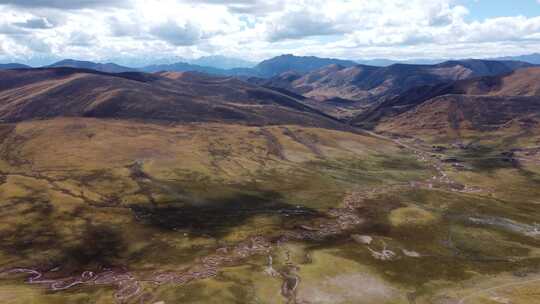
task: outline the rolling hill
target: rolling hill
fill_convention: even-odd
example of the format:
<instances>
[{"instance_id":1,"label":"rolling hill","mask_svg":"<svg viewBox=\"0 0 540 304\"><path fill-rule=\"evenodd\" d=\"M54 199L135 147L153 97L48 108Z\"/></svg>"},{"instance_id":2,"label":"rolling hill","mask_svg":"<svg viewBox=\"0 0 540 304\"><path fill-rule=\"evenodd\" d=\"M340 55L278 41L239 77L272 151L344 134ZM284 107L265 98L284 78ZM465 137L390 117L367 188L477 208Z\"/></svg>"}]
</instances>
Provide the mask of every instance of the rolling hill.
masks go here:
<instances>
[{"instance_id":1,"label":"rolling hill","mask_svg":"<svg viewBox=\"0 0 540 304\"><path fill-rule=\"evenodd\" d=\"M154 120L160 120L174 122L233 122L251 125L282 124L296 124L314 126L340 126L335 120L304 105L294 98L276 91L245 83L233 78L219 78L197 73L178 73L148 74L135 72L111 74L89 70L66 68L50 68L46 69L0 71L0 119L9 122L65 116Z\"/></svg>"},{"instance_id":2,"label":"rolling hill","mask_svg":"<svg viewBox=\"0 0 540 304\"><path fill-rule=\"evenodd\" d=\"M6 64L0 64L0 70L17 69L25 69L30 68L32 67L23 64L13 63L8 63Z\"/></svg>"},{"instance_id":3,"label":"rolling hill","mask_svg":"<svg viewBox=\"0 0 540 304\"><path fill-rule=\"evenodd\" d=\"M137 70L135 69L119 65L112 63L97 63L89 61L82 61L70 59L66 59L55 63L45 67L51 68L64 67L76 68L81 69L88 69L102 72L111 73L133 72Z\"/></svg>"}]
</instances>

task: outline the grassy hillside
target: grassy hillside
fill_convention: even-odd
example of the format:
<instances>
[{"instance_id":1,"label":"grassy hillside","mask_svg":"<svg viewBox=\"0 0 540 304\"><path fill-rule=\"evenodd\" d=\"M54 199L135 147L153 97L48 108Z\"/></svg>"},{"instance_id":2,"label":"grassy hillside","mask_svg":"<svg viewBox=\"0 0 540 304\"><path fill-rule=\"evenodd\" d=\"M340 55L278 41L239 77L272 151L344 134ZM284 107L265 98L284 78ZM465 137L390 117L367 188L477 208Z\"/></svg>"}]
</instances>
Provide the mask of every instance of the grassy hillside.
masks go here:
<instances>
[{"instance_id":1,"label":"grassy hillside","mask_svg":"<svg viewBox=\"0 0 540 304\"><path fill-rule=\"evenodd\" d=\"M327 303L411 303L443 303L441 298L460 299L479 286L511 282L511 273L533 273L539 260L538 239L534 232L540 168L529 162L519 167L508 165L486 168L477 154L467 155L472 170L460 171L410 143L400 144L387 139L341 131L285 125L263 127L201 123L174 125L115 120L64 118L0 125L0 233L3 241L0 247L0 299L4 303L184 303ZM509 288L513 300L526 299L523 292ZM472 284L468 289L459 288L461 283Z\"/></svg>"},{"instance_id":2,"label":"grassy hillside","mask_svg":"<svg viewBox=\"0 0 540 304\"><path fill-rule=\"evenodd\" d=\"M355 188L425 176L425 169L394 146L370 137L335 131L287 126L261 128L214 124L199 124L175 126L89 119L59 119L2 126L0 199L2 203L0 234L4 240L0 262L1 266L36 267L45 271L57 264L61 269L49 276L71 275L84 269L96 271L101 267L123 265L133 271L161 271L172 267L178 269L195 258L229 242L237 242L256 234L280 231L290 215L294 218L310 217L339 203L348 191ZM69 295L38 297L44 303L56 303L54 299L76 299ZM394 165L400 160L411 162L410 169L404 172L400 166ZM17 288L0 294L1 299L9 299L17 292ZM382 172L380 165L389 170Z\"/></svg>"}]
</instances>

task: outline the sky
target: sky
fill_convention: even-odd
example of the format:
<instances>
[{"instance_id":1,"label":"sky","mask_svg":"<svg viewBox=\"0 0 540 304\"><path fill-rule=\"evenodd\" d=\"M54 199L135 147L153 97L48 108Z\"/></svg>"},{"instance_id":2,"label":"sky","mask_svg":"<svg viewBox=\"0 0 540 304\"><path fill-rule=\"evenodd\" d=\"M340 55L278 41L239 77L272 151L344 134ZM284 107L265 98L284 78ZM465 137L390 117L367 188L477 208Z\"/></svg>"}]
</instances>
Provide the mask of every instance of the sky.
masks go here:
<instances>
[{"instance_id":1,"label":"sky","mask_svg":"<svg viewBox=\"0 0 540 304\"><path fill-rule=\"evenodd\" d=\"M540 52L540 0L129 0L0 0L0 62L18 62L41 66L65 58L115 63L137 66L153 63L162 63L203 56L221 55L253 61L258 61L282 54L309 55L357 60L378 58L397 59L414 59L487 58Z\"/></svg>"}]
</instances>

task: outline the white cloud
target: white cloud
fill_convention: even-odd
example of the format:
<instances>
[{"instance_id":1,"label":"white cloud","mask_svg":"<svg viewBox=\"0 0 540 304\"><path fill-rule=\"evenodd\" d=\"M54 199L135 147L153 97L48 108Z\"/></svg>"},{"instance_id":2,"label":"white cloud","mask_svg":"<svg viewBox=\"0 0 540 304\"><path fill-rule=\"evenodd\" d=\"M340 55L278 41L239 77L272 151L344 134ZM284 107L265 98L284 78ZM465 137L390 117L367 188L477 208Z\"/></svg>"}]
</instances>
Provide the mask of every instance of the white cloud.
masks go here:
<instances>
[{"instance_id":1,"label":"white cloud","mask_svg":"<svg viewBox=\"0 0 540 304\"><path fill-rule=\"evenodd\" d=\"M174 20L169 20L166 22L158 25L152 28L150 32L154 36L170 43L177 46L190 46L196 44L202 39L203 35L199 27L191 22L187 22L186 24L182 25L177 24Z\"/></svg>"},{"instance_id":2,"label":"white cloud","mask_svg":"<svg viewBox=\"0 0 540 304\"><path fill-rule=\"evenodd\" d=\"M344 30L340 28L338 23L321 13L316 12L296 11L292 11L285 15L270 21L266 24L267 28L267 37L269 41L274 42L287 39L299 39L312 36L322 36L339 34L345 32Z\"/></svg>"},{"instance_id":3,"label":"white cloud","mask_svg":"<svg viewBox=\"0 0 540 304\"><path fill-rule=\"evenodd\" d=\"M125 6L129 5L129 0L0 0L0 4L29 8L45 8L68 9L77 9L97 7Z\"/></svg>"},{"instance_id":4,"label":"white cloud","mask_svg":"<svg viewBox=\"0 0 540 304\"><path fill-rule=\"evenodd\" d=\"M18 22L13 24L19 27L33 29L46 29L54 27L55 25L46 18L42 17L35 17L22 22Z\"/></svg>"},{"instance_id":5,"label":"white cloud","mask_svg":"<svg viewBox=\"0 0 540 304\"><path fill-rule=\"evenodd\" d=\"M69 0L0 0L0 40L5 51L0 57L0 61L27 60L34 57L56 59L67 57L103 61L122 58L154 58L191 57L204 55L219 54L257 60L284 53L340 57L352 59L382 57L400 58L423 57L478 57L524 53L540 48L540 17L510 16L471 22L468 9L453 0L204 0Z\"/></svg>"}]
</instances>

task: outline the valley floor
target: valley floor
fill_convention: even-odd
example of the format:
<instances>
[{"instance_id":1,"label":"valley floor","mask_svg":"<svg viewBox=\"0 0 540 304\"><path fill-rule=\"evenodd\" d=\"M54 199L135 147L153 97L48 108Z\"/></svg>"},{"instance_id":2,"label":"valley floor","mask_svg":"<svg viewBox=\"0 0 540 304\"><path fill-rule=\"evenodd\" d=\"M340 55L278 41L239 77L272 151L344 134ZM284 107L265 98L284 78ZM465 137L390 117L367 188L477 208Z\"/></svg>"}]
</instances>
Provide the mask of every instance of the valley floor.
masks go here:
<instances>
[{"instance_id":1,"label":"valley floor","mask_svg":"<svg viewBox=\"0 0 540 304\"><path fill-rule=\"evenodd\" d=\"M540 285L540 159L529 142L513 155L487 144L473 151L449 144L442 148L411 138L393 138L361 131L354 133L288 125L259 127L218 124L161 125L122 120L64 119L0 125L0 265L1 269L0 298L1 303L329 303L421 303L459 304L486 303L537 303L540 297L536 291Z\"/></svg>"}]
</instances>

